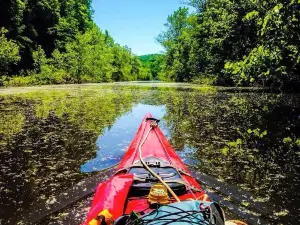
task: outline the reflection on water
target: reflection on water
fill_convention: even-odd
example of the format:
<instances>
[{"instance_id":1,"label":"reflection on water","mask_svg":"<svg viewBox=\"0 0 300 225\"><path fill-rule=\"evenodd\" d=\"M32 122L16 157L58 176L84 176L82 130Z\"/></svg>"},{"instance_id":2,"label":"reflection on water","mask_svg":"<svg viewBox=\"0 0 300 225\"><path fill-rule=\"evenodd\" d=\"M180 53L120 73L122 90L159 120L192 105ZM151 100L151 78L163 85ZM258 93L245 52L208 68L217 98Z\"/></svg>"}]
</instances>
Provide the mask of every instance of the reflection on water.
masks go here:
<instances>
[{"instance_id":1,"label":"reflection on water","mask_svg":"<svg viewBox=\"0 0 300 225\"><path fill-rule=\"evenodd\" d=\"M37 200L51 197L97 171L117 163L130 143L145 113L150 112L161 121L160 126L173 146L187 164L194 164L200 171L252 193L254 197L253 201L265 202L272 206L271 215L262 215L275 223L294 224L293 222L299 219L300 198L299 189L300 104L299 95L252 92L228 92L212 88L188 87L154 87L136 84L135 86L118 84L108 85L78 86L39 91L0 96L0 202L0 223L12 224L16 214L33 205ZM247 202L234 202L252 211L252 206Z\"/></svg>"},{"instance_id":2,"label":"reflection on water","mask_svg":"<svg viewBox=\"0 0 300 225\"><path fill-rule=\"evenodd\" d=\"M118 119L110 129L106 129L103 135L99 136L96 143L98 149L96 158L90 160L81 166L81 172L87 172L98 171L112 166L118 163L124 154L128 146L132 140L140 124L143 117L142 116L149 112L156 118L162 118L165 113L165 106L155 106L140 104L138 104L132 108L131 112L127 113Z\"/></svg>"},{"instance_id":3,"label":"reflection on water","mask_svg":"<svg viewBox=\"0 0 300 225\"><path fill-rule=\"evenodd\" d=\"M161 120L159 124L164 134L168 137L170 136L170 132L169 128L165 125L165 121L163 118L166 113L165 105L157 106L142 104L138 104L132 108L131 112L127 113L115 121L114 125L110 128L105 129L104 134L98 137L96 144L98 149L96 158L94 158L88 161L81 166L81 172L88 172L99 171L110 167L119 163L123 156L127 148L130 144L133 139L136 132L141 122L143 117L146 113L151 112L153 117ZM186 146L178 152L184 162L188 164L194 163L197 161L190 158L195 151L193 148Z\"/></svg>"}]
</instances>

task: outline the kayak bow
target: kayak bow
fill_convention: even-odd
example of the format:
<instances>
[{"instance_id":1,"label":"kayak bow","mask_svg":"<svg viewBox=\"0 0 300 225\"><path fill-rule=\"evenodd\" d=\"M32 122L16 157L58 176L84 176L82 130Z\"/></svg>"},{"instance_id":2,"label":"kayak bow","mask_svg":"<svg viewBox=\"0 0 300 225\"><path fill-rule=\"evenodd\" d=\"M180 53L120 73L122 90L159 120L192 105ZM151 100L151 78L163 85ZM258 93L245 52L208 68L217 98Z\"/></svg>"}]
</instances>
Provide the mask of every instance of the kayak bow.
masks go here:
<instances>
[{"instance_id":1,"label":"kayak bow","mask_svg":"<svg viewBox=\"0 0 300 225\"><path fill-rule=\"evenodd\" d=\"M149 224L165 224L212 224L212 219L217 224L224 224L224 216L222 211L218 205L211 202L208 196L193 176L172 147L157 125L157 120L152 118L151 114L148 113L143 120L133 140L117 168L117 172L106 182L98 185L92 204L85 223L87 225L102 225ZM155 211L156 216L152 216Z\"/></svg>"}]
</instances>

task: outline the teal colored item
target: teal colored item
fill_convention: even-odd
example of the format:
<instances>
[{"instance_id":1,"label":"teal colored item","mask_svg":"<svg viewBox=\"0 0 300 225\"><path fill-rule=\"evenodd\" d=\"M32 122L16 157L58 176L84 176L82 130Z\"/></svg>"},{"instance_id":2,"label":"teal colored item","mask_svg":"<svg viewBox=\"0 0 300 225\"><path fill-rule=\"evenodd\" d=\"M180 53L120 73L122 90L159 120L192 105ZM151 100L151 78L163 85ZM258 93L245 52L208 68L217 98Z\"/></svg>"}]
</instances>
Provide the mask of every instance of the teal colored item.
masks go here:
<instances>
[{"instance_id":1,"label":"teal colored item","mask_svg":"<svg viewBox=\"0 0 300 225\"><path fill-rule=\"evenodd\" d=\"M202 208L210 208L212 202L204 202L196 200L193 201L187 201L179 202L163 206L156 210L146 215L141 218L144 223L150 225L154 225L172 224L176 225L205 224L209 224L209 221L204 219L204 213L200 209L200 204Z\"/></svg>"}]
</instances>

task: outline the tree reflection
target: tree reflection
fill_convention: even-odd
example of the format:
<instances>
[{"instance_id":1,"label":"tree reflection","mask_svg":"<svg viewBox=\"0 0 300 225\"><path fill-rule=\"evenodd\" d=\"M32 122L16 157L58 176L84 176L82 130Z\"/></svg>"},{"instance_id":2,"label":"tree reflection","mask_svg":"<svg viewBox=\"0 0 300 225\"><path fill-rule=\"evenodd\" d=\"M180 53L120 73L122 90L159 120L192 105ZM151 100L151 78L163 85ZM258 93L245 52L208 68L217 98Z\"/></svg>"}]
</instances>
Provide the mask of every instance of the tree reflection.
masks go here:
<instances>
[{"instance_id":1,"label":"tree reflection","mask_svg":"<svg viewBox=\"0 0 300 225\"><path fill-rule=\"evenodd\" d=\"M78 182L88 175L80 172L80 165L90 159L95 157L97 152L96 141L106 128L113 124L117 117L130 110L135 100L132 92L123 92L119 95L122 88L117 92L110 89L102 90L77 92L67 91L61 91L30 93L18 96L10 96L1 99L3 109L13 108L11 111L4 110L0 111L2 123L0 127L0 133L2 137L0 148L0 156L1 174L0 183L1 191L0 196L1 206L0 217L6 223L14 223L17 216L22 210L27 209L38 200L42 199L46 200L58 193Z\"/></svg>"},{"instance_id":2,"label":"tree reflection","mask_svg":"<svg viewBox=\"0 0 300 225\"><path fill-rule=\"evenodd\" d=\"M279 220L286 224L291 223L298 216L299 202L299 186L300 104L299 95L292 95L255 92L235 92L218 91L214 88L159 88L143 86L112 86L72 90L58 90L47 92L33 92L17 96L1 97L0 102L0 134L2 138L0 142L1 184L0 199L3 203L1 207L1 218L11 218L16 211L27 208L38 199L46 199L79 181L87 175L81 174L79 170L82 164L95 156L97 151L95 143L98 136L113 125L118 117L130 111L136 103L165 106L166 112L162 124L168 128L170 140L175 149L180 151L186 148L198 150L191 156L199 160L198 170L252 192L256 197L255 201L267 201L275 207L274 217L288 215Z\"/></svg>"},{"instance_id":3,"label":"tree reflection","mask_svg":"<svg viewBox=\"0 0 300 225\"><path fill-rule=\"evenodd\" d=\"M167 108L167 113L164 118L171 129L172 143L178 149L182 149L186 144L198 149L194 155L200 162L197 169L223 180L238 185L244 189L249 190L257 196L259 201L269 200L279 212L287 208L291 215L298 215L296 210L300 207L299 202L300 196L298 191L299 185L299 151L300 123L299 119L300 107L299 96L287 95L279 95L264 93L238 93L232 94L215 92L203 95L195 92L180 93L166 96L165 101ZM292 218L285 217L288 222ZM285 137L292 137L285 139L287 143L283 141Z\"/></svg>"}]
</instances>

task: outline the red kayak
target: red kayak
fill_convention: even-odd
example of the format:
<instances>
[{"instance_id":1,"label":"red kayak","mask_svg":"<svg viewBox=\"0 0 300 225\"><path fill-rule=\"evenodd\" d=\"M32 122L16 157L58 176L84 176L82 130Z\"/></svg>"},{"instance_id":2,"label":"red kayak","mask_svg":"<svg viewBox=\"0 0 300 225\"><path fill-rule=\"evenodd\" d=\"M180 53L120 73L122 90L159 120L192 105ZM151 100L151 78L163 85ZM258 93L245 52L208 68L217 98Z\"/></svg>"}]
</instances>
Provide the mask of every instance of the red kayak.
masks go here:
<instances>
[{"instance_id":1,"label":"red kayak","mask_svg":"<svg viewBox=\"0 0 300 225\"><path fill-rule=\"evenodd\" d=\"M210 199L174 150L156 123L160 122L154 118L148 113L143 120L133 140L123 158L118 166L115 174L106 183L100 183L97 189L89 212L85 224L88 225L102 225L151 224L211 224L212 217L216 219L214 224L224 224L224 217L222 211L218 205L210 202Z\"/></svg>"}]
</instances>

